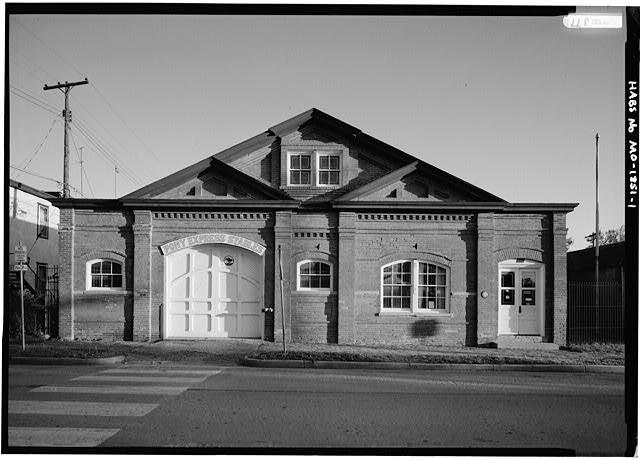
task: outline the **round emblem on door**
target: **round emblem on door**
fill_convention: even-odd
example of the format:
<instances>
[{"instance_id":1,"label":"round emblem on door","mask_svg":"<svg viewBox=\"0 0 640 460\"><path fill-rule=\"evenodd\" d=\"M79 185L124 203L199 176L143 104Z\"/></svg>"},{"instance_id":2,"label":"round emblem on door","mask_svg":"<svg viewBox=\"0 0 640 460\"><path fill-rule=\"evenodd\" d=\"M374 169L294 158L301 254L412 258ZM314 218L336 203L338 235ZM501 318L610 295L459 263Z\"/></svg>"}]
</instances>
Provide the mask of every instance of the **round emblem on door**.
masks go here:
<instances>
[{"instance_id":1,"label":"round emblem on door","mask_svg":"<svg viewBox=\"0 0 640 460\"><path fill-rule=\"evenodd\" d=\"M228 255L226 256L225 256L223 260L225 264L225 265L229 266L233 265L234 261L234 259L232 256Z\"/></svg>"}]
</instances>

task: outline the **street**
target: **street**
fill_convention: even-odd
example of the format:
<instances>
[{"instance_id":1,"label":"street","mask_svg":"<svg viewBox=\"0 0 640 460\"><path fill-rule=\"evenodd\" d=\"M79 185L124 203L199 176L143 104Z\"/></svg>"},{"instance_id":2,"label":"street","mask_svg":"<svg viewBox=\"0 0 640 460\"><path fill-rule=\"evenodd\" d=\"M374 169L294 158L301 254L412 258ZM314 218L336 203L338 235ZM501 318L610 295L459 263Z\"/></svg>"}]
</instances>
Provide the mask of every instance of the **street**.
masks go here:
<instances>
[{"instance_id":1,"label":"street","mask_svg":"<svg viewBox=\"0 0 640 460\"><path fill-rule=\"evenodd\" d=\"M624 376L620 374L586 374L525 372L395 371L295 369L272 369L195 365L186 366L148 365L96 366L41 366L13 365L9 366L8 447L29 446L106 447L271 447L488 448L559 448L575 450L578 455L624 455L626 427L624 421Z\"/></svg>"}]
</instances>

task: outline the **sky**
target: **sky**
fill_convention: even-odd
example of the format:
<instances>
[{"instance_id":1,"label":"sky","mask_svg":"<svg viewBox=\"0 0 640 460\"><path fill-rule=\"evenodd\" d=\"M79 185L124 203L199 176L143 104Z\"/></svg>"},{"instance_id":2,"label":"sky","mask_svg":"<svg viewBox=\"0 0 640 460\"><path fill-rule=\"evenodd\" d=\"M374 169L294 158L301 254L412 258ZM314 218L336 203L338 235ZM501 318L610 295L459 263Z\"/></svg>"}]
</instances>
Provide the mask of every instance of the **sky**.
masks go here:
<instances>
[{"instance_id":1,"label":"sky","mask_svg":"<svg viewBox=\"0 0 640 460\"><path fill-rule=\"evenodd\" d=\"M219 16L149 15L17 15L9 17L10 178L44 190L60 190L63 170L63 123L59 113L65 102L61 90L43 90L44 84L88 79L90 83L71 89L70 182L73 196L91 198L119 197L261 132L313 106L371 135L511 202L567 202L580 204L567 218L568 236L574 239L573 250L588 246L585 238L595 227L595 133L600 134L600 228L606 230L624 225L624 29L586 30L564 28L561 17Z\"/></svg>"}]
</instances>

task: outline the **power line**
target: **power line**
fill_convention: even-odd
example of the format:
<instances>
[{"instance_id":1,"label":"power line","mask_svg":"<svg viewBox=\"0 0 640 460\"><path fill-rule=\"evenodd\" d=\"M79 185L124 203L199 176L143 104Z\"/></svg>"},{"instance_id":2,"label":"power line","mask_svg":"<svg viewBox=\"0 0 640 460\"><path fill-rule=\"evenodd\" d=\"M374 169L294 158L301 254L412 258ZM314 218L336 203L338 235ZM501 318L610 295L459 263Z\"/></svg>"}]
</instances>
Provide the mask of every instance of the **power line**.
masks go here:
<instances>
[{"instance_id":1,"label":"power line","mask_svg":"<svg viewBox=\"0 0 640 460\"><path fill-rule=\"evenodd\" d=\"M108 100L99 90L95 85L91 84L91 86L95 89L97 94L104 100L114 115L120 119L120 120L127 128L157 161L161 161L155 154L137 135L126 123L123 118L116 113L115 110ZM44 45L63 61L69 65L73 69L81 75L83 74L76 66L65 58L20 21L14 18L17 24L21 26L25 30ZM142 182L136 174L136 180L140 183Z\"/></svg>"},{"instance_id":2,"label":"power line","mask_svg":"<svg viewBox=\"0 0 640 460\"><path fill-rule=\"evenodd\" d=\"M73 129L77 129L84 137L88 141L95 147L97 152L101 154L107 161L107 162L112 164L121 168L126 177L135 185L140 185L139 179L137 178L126 169L121 166L118 161L115 160L111 154L107 152L105 148L100 144L99 140L94 139L93 135L89 133L80 125L76 124Z\"/></svg>"},{"instance_id":3,"label":"power line","mask_svg":"<svg viewBox=\"0 0 640 460\"><path fill-rule=\"evenodd\" d=\"M91 129L82 121L77 122L78 127L85 131L94 138L95 141L102 147L105 152L109 154L113 163L118 166L132 176L139 182L142 182L139 176L131 169L127 168L123 166L119 163L119 157L116 153L117 149L111 145L107 142L103 140ZM109 148L114 151L112 153L106 152Z\"/></svg>"},{"instance_id":4,"label":"power line","mask_svg":"<svg viewBox=\"0 0 640 460\"><path fill-rule=\"evenodd\" d=\"M57 122L59 117L55 117L57 118L54 118L52 123L48 131L40 143L35 149L31 156L26 158L28 159L24 163L24 165L21 165L25 170L28 169L29 164L33 161L41 149L51 133L53 128Z\"/></svg>"},{"instance_id":5,"label":"power line","mask_svg":"<svg viewBox=\"0 0 640 460\"><path fill-rule=\"evenodd\" d=\"M37 177L41 179L51 181L56 183L60 188L64 187L62 182L52 178L34 173L24 170L13 165L10 165L10 167L17 170L32 176ZM72 189L83 197L85 196L76 188L72 186L68 187Z\"/></svg>"},{"instance_id":6,"label":"power line","mask_svg":"<svg viewBox=\"0 0 640 460\"><path fill-rule=\"evenodd\" d=\"M134 184L141 182L139 178L136 174L127 168L122 166L114 154L111 154L103 144L98 136L90 130L85 126L81 124L77 124L76 126L80 133L82 133L86 139L90 141L98 150L98 152L103 154L108 161L114 165L120 167L127 176Z\"/></svg>"},{"instance_id":7,"label":"power line","mask_svg":"<svg viewBox=\"0 0 640 460\"><path fill-rule=\"evenodd\" d=\"M95 193L94 193L90 182L86 173L86 170L81 166L81 175L82 177L83 173L86 180L92 197L95 197ZM77 154L78 154L78 148L76 145L75 139L73 135L73 132L70 131L70 136L75 149ZM82 164L82 159L81 162ZM81 192L82 194L82 189Z\"/></svg>"},{"instance_id":8,"label":"power line","mask_svg":"<svg viewBox=\"0 0 640 460\"><path fill-rule=\"evenodd\" d=\"M79 74L82 75L83 73L69 61L62 56L50 46L46 42L40 38L32 31L20 21L14 17L15 22L19 25L30 34L39 41L47 48Z\"/></svg>"},{"instance_id":9,"label":"power line","mask_svg":"<svg viewBox=\"0 0 640 460\"><path fill-rule=\"evenodd\" d=\"M45 106L26 97L11 88L10 89L10 93L34 105L45 110L50 113L57 114L58 114L58 110L53 110Z\"/></svg>"},{"instance_id":10,"label":"power line","mask_svg":"<svg viewBox=\"0 0 640 460\"><path fill-rule=\"evenodd\" d=\"M52 104L32 93L27 90L21 88L17 86L13 80L9 80L10 82L10 88L15 90L28 97L44 105L53 110L58 110L58 108Z\"/></svg>"},{"instance_id":11,"label":"power line","mask_svg":"<svg viewBox=\"0 0 640 460\"><path fill-rule=\"evenodd\" d=\"M90 83L90 86L92 86L98 94L104 101L113 113L123 124L136 138L140 143L147 151L149 153L158 161L161 161L155 154L142 140L135 132L124 120L115 110L111 104L108 100L97 88L94 83Z\"/></svg>"}]
</instances>

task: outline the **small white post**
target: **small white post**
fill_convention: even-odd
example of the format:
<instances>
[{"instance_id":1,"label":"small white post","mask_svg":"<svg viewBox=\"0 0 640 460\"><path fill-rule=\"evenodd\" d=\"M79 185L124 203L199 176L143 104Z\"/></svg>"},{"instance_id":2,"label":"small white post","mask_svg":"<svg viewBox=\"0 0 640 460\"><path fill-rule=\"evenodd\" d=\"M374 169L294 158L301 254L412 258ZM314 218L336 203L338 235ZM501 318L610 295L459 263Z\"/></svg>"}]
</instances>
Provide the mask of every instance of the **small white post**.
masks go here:
<instances>
[{"instance_id":1,"label":"small white post","mask_svg":"<svg viewBox=\"0 0 640 460\"><path fill-rule=\"evenodd\" d=\"M24 352L26 348L25 339L25 326L24 303L24 271L20 269L20 279L21 301L21 321L22 343L22 349Z\"/></svg>"}]
</instances>

